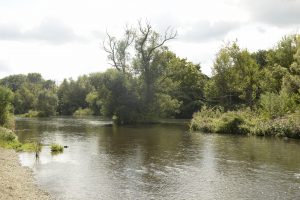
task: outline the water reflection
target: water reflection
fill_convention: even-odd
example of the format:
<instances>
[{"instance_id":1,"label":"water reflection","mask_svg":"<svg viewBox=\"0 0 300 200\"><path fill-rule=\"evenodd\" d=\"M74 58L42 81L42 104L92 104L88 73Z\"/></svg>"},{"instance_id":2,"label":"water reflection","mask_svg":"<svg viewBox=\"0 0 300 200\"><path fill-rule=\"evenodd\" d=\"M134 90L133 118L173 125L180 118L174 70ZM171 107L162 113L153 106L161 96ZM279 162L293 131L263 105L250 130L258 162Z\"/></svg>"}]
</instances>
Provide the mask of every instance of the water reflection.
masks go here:
<instances>
[{"instance_id":1,"label":"water reflection","mask_svg":"<svg viewBox=\"0 0 300 200\"><path fill-rule=\"evenodd\" d=\"M188 134L186 125L169 124L165 125L129 126L119 127L111 126L109 121L101 120L94 118L85 119L67 118L50 118L46 119L19 119L17 123L18 135L20 140L40 141L44 144L58 143L69 146L61 155L51 155L49 146L45 146L40 154L39 162L35 162L34 155L26 153L20 154L20 159L24 165L32 167L39 184L53 195L59 199L263 199L295 199L300 198L300 158L298 154L300 147L299 141L291 140L287 141L272 139L218 135L205 135L198 133Z\"/></svg>"}]
</instances>

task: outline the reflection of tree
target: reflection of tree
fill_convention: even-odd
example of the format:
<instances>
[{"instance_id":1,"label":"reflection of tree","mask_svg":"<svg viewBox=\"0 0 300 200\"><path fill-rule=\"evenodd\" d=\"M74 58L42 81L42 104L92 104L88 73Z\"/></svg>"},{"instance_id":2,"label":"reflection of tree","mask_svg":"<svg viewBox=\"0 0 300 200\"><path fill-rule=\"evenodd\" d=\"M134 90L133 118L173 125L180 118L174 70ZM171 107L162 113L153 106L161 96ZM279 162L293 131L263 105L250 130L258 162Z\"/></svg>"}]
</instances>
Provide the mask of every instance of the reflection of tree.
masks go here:
<instances>
[{"instance_id":1,"label":"reflection of tree","mask_svg":"<svg viewBox=\"0 0 300 200\"><path fill-rule=\"evenodd\" d=\"M108 167L121 174L122 178L125 180L128 187L132 187L141 191L150 191L154 192L154 186L159 188L161 186L161 188L168 187L170 181L175 182L177 181L167 177L166 177L172 167L182 165L189 163L195 158L194 154L199 154L198 149L193 147L201 147L197 138L192 138L192 135L188 133L184 133L187 127L172 125L144 125L142 126L105 127L103 129L103 133L99 134L99 152L103 153L103 150L109 157Z\"/></svg>"}]
</instances>

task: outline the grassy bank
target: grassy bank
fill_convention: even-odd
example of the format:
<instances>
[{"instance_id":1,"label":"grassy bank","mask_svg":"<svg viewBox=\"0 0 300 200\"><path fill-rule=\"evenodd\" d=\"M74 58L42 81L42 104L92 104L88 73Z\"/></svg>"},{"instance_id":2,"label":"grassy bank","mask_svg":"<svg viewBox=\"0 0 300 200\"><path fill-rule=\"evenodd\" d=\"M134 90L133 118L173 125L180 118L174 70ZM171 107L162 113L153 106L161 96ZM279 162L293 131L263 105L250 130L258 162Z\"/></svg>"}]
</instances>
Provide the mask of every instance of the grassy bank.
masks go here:
<instances>
[{"instance_id":1,"label":"grassy bank","mask_svg":"<svg viewBox=\"0 0 300 200\"><path fill-rule=\"evenodd\" d=\"M287 114L281 117L275 118L267 118L255 112L249 110L224 112L220 109L210 109L205 107L199 112L195 113L191 121L190 126L190 131L199 131L207 133L237 134L251 135L262 136L271 136L282 137L295 138L300 139L300 113L298 112L291 114Z\"/></svg>"},{"instance_id":2,"label":"grassy bank","mask_svg":"<svg viewBox=\"0 0 300 200\"><path fill-rule=\"evenodd\" d=\"M1 127L0 128L0 147L6 148L9 149L13 149L17 151L25 151L34 152L38 149L37 144L33 143L23 143L19 142L17 137L15 133L11 130Z\"/></svg>"}]
</instances>

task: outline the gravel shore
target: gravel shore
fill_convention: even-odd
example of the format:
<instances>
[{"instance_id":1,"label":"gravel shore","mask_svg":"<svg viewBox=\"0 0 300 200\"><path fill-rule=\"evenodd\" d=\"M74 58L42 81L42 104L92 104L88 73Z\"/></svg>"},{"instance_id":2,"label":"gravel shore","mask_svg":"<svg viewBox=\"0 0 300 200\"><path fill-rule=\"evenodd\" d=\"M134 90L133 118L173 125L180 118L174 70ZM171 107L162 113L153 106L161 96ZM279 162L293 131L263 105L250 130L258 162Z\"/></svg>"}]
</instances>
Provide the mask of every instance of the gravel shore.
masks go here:
<instances>
[{"instance_id":1,"label":"gravel shore","mask_svg":"<svg viewBox=\"0 0 300 200\"><path fill-rule=\"evenodd\" d=\"M41 190L34 184L34 180L31 172L29 168L22 167L18 159L18 155L15 151L11 150L4 149L0 147L0 200L4 199L7 200L23 199L30 200L47 200L51 199L49 195Z\"/></svg>"}]
</instances>

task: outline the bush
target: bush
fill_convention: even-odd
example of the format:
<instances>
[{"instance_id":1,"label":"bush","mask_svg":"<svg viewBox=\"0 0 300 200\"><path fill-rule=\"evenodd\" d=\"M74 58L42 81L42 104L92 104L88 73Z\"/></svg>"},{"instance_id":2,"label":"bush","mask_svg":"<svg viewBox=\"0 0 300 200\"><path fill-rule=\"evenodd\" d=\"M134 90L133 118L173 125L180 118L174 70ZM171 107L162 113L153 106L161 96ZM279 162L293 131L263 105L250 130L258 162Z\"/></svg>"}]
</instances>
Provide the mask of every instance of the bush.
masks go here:
<instances>
[{"instance_id":1,"label":"bush","mask_svg":"<svg viewBox=\"0 0 300 200\"><path fill-rule=\"evenodd\" d=\"M25 151L34 152L36 148L34 143L25 143L23 144L19 142L17 137L15 133L12 131L2 127L0 127L0 145L1 147L9 149L13 149L17 151ZM41 148L40 146L39 148Z\"/></svg>"},{"instance_id":2,"label":"bush","mask_svg":"<svg viewBox=\"0 0 300 200\"><path fill-rule=\"evenodd\" d=\"M53 153L58 152L63 152L64 148L64 147L58 144L51 144L51 152L55 152Z\"/></svg>"},{"instance_id":3,"label":"bush","mask_svg":"<svg viewBox=\"0 0 300 200\"><path fill-rule=\"evenodd\" d=\"M201 131L207 133L209 133L214 132L214 128L213 124L215 123L216 119L220 117L222 114L222 109L220 108L213 109L205 106L203 107L202 107L201 111L194 113L193 117L189 126L190 126L190 130L195 131Z\"/></svg>"},{"instance_id":4,"label":"bush","mask_svg":"<svg viewBox=\"0 0 300 200\"><path fill-rule=\"evenodd\" d=\"M91 109L87 108L84 109L80 108L79 109L75 111L73 115L76 116L89 116L93 115L93 111Z\"/></svg>"},{"instance_id":5,"label":"bush","mask_svg":"<svg viewBox=\"0 0 300 200\"><path fill-rule=\"evenodd\" d=\"M38 117L40 116L40 113L38 111L30 110L29 109L28 113L26 113L22 115L21 116L29 118Z\"/></svg>"},{"instance_id":6,"label":"bush","mask_svg":"<svg viewBox=\"0 0 300 200\"><path fill-rule=\"evenodd\" d=\"M294 112L295 110L296 105L293 99L287 93L281 92L280 94L270 93L269 92L262 95L261 94L260 100L260 104L261 112L264 116L268 118L272 118L281 117L288 113Z\"/></svg>"},{"instance_id":7,"label":"bush","mask_svg":"<svg viewBox=\"0 0 300 200\"><path fill-rule=\"evenodd\" d=\"M223 113L221 117L214 123L214 131L217 133L237 134L243 134L246 132L242 126L241 126L245 121L241 115L238 114L240 113L234 112L226 112L228 113Z\"/></svg>"},{"instance_id":8,"label":"bush","mask_svg":"<svg viewBox=\"0 0 300 200\"><path fill-rule=\"evenodd\" d=\"M17 139L17 137L14 132L5 128L0 127L0 140L5 141L13 141Z\"/></svg>"},{"instance_id":9,"label":"bush","mask_svg":"<svg viewBox=\"0 0 300 200\"><path fill-rule=\"evenodd\" d=\"M242 134L246 134L260 136L274 136L279 137L300 138L300 110L295 113L286 115L282 117L274 119L267 119L252 111L247 110L241 111L232 111L223 113L217 110L210 109L204 108L199 112L195 113L193 118L190 124L190 129L193 131L197 131L215 133Z\"/></svg>"},{"instance_id":10,"label":"bush","mask_svg":"<svg viewBox=\"0 0 300 200\"><path fill-rule=\"evenodd\" d=\"M260 136L272 136L283 137L296 138L300 138L300 124L298 119L297 118L296 114L290 114L292 115L288 115L281 118L267 120L258 122L257 124L250 129L250 134Z\"/></svg>"}]
</instances>

